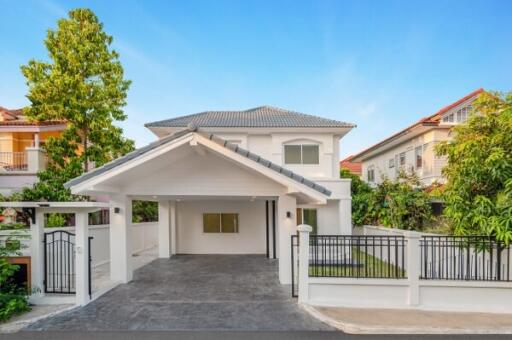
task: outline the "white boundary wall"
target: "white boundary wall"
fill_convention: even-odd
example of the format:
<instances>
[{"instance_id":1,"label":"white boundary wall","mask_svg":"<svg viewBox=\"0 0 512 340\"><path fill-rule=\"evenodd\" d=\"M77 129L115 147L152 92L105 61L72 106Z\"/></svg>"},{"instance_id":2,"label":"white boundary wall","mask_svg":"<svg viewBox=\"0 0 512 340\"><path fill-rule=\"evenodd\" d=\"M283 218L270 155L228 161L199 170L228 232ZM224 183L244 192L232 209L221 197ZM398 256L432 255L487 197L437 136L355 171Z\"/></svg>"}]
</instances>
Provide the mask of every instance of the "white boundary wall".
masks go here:
<instances>
[{"instance_id":1,"label":"white boundary wall","mask_svg":"<svg viewBox=\"0 0 512 340\"><path fill-rule=\"evenodd\" d=\"M419 280L419 274L420 266L419 233L400 231L407 239L407 279L378 279L309 277L308 261L303 259L309 258L309 233L303 227L299 226L300 237L299 258L304 260L299 261L299 302L311 305L322 306L367 308L391 308L445 311L502 313L512 313L512 282L467 281L451 280Z\"/></svg>"},{"instance_id":2,"label":"white boundary wall","mask_svg":"<svg viewBox=\"0 0 512 340\"><path fill-rule=\"evenodd\" d=\"M93 237L91 244L92 267L96 267L110 262L110 239L109 224L105 225L93 225L89 226L89 236ZM158 222L148 222L144 223L133 223L132 226L133 253L137 253L149 249L158 245ZM31 241L30 230L26 229L20 230L6 230L0 231L0 238L4 239L10 235L16 235L16 239L21 239L22 247L20 256L31 256L31 248L30 250ZM75 227L59 227L55 228L45 228L44 233L61 230L75 233Z\"/></svg>"}]
</instances>

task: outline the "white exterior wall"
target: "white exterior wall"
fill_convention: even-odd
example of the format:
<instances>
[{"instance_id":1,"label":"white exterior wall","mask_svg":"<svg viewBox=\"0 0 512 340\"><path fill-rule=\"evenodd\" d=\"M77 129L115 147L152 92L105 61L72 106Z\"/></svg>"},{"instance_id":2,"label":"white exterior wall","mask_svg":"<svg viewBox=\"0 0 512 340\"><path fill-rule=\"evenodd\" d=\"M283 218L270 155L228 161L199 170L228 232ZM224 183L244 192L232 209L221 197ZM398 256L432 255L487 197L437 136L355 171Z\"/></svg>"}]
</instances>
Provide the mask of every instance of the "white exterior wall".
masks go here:
<instances>
[{"instance_id":1,"label":"white exterior wall","mask_svg":"<svg viewBox=\"0 0 512 340\"><path fill-rule=\"evenodd\" d=\"M277 164L287 168L310 179L328 179L339 178L339 138L333 134L327 133L323 134L319 133L302 133L298 134L290 133L252 134L226 133L216 133L219 137L239 145L243 148L255 153ZM319 165L308 165L284 164L284 144L315 144L319 145Z\"/></svg>"},{"instance_id":2,"label":"white exterior wall","mask_svg":"<svg viewBox=\"0 0 512 340\"><path fill-rule=\"evenodd\" d=\"M266 243L265 236L266 232L265 215L265 201L244 202L238 201L229 201L209 200L207 201L197 201L181 202L177 203L177 252L188 254L266 254ZM238 229L238 233L203 233L203 213L238 213L239 224Z\"/></svg>"},{"instance_id":3,"label":"white exterior wall","mask_svg":"<svg viewBox=\"0 0 512 340\"><path fill-rule=\"evenodd\" d=\"M370 167L375 168L375 184L382 183L383 178L395 179L400 168L399 161L399 154L405 152L406 156L406 163L403 168L408 171L414 170L423 184L428 185L435 181L443 182L442 169L446 163L445 157L437 157L434 148L441 141L450 140L449 130L445 129L438 129L429 131L370 158L366 159L362 162L362 177L364 181L368 182L367 172ZM423 145L423 165L421 169L416 169L415 164L415 148ZM393 168L389 168L389 159L394 159L395 164Z\"/></svg>"}]
</instances>

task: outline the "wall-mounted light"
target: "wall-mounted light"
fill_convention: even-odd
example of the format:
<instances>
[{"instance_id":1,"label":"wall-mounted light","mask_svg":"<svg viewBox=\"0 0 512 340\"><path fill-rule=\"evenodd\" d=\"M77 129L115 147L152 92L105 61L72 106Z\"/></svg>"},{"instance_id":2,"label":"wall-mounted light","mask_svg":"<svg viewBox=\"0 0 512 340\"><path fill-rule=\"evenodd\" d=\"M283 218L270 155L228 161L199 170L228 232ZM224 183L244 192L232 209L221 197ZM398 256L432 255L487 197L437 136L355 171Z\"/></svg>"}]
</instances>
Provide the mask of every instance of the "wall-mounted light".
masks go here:
<instances>
[{"instance_id":1,"label":"wall-mounted light","mask_svg":"<svg viewBox=\"0 0 512 340\"><path fill-rule=\"evenodd\" d=\"M120 214L120 208L119 207L115 207L114 209L114 213L118 214L119 212Z\"/></svg>"},{"instance_id":2,"label":"wall-mounted light","mask_svg":"<svg viewBox=\"0 0 512 340\"><path fill-rule=\"evenodd\" d=\"M289 211L286 212L286 217L289 218L293 217L292 216L292 213Z\"/></svg>"}]
</instances>

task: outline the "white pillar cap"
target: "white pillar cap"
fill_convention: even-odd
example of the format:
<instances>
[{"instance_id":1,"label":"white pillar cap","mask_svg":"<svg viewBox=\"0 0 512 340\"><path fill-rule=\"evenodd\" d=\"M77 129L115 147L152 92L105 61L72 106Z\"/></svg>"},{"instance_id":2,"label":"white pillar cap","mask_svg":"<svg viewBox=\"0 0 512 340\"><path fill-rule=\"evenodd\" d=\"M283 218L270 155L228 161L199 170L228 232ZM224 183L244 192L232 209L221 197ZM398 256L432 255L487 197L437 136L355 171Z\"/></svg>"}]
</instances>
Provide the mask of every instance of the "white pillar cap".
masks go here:
<instances>
[{"instance_id":1,"label":"white pillar cap","mask_svg":"<svg viewBox=\"0 0 512 340\"><path fill-rule=\"evenodd\" d=\"M313 231L313 228L310 226L306 224L302 224L297 226L297 230L300 232L307 232L309 233Z\"/></svg>"}]
</instances>

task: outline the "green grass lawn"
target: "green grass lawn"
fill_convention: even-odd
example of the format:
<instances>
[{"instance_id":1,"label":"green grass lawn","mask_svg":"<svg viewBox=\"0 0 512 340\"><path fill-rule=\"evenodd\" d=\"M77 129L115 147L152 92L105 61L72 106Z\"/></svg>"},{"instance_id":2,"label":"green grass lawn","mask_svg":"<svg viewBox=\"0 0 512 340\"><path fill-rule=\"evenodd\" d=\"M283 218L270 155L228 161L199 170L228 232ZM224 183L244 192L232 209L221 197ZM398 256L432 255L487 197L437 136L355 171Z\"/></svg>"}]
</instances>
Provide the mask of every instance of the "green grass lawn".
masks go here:
<instances>
[{"instance_id":1,"label":"green grass lawn","mask_svg":"<svg viewBox=\"0 0 512 340\"><path fill-rule=\"evenodd\" d=\"M328 264L321 266L309 265L309 275L313 277L348 277L371 278L406 278L407 276L405 270L388 262L380 260L380 259L357 249L352 249L352 259L355 265L344 265Z\"/></svg>"}]
</instances>

